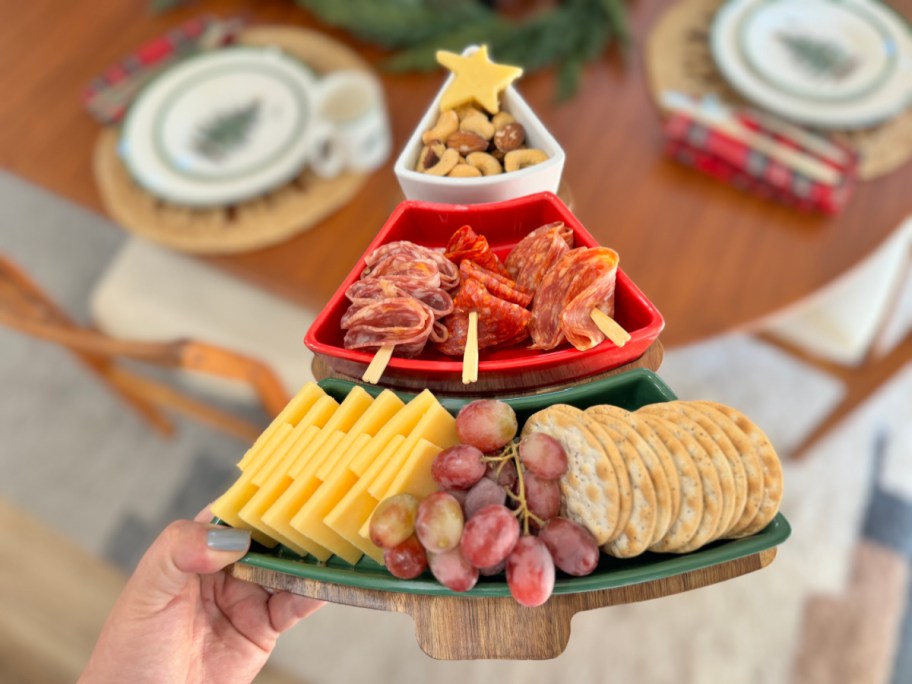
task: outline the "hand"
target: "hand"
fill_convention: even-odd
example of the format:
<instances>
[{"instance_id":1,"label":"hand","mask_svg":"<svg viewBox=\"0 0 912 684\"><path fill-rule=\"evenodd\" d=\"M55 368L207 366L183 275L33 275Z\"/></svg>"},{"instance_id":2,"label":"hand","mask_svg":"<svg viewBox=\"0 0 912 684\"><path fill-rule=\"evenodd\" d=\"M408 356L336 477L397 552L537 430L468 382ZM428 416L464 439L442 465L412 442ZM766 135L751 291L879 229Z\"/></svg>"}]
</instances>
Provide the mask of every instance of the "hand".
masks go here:
<instances>
[{"instance_id":1,"label":"hand","mask_svg":"<svg viewBox=\"0 0 912 684\"><path fill-rule=\"evenodd\" d=\"M251 682L267 660L280 634L321 607L323 602L283 592L271 593L259 585L231 578L222 570L245 555L251 541L247 531L205 524L212 517L207 508L193 521L178 521L169 525L147 550L110 613L80 682L85 684L105 682L160 682L164 684Z\"/></svg>"}]
</instances>

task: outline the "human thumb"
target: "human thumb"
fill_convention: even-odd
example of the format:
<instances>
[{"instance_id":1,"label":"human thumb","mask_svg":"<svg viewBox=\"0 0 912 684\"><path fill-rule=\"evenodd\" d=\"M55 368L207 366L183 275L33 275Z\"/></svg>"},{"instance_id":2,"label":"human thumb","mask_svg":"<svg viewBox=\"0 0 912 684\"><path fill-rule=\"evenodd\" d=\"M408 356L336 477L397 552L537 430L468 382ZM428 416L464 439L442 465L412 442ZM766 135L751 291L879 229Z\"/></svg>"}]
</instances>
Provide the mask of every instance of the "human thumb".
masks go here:
<instances>
[{"instance_id":1,"label":"human thumb","mask_svg":"<svg viewBox=\"0 0 912 684\"><path fill-rule=\"evenodd\" d=\"M149 608L156 609L165 605L184 590L188 582L195 581L197 575L215 573L241 558L250 547L250 533L244 530L185 520L180 520L170 524L151 545L139 563L130 581L132 588L140 594L134 598L139 600Z\"/></svg>"}]
</instances>

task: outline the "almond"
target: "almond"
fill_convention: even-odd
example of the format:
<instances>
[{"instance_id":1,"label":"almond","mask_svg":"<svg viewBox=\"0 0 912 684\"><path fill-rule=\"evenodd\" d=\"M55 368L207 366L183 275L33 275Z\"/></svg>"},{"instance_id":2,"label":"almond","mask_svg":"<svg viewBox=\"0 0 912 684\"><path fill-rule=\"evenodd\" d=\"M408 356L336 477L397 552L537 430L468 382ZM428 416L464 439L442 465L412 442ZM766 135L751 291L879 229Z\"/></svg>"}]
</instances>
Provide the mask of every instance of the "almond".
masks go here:
<instances>
[{"instance_id":1,"label":"almond","mask_svg":"<svg viewBox=\"0 0 912 684\"><path fill-rule=\"evenodd\" d=\"M525 131L523 125L518 123L514 122L505 125L494 134L494 145L504 153L521 148L525 142Z\"/></svg>"},{"instance_id":2,"label":"almond","mask_svg":"<svg viewBox=\"0 0 912 684\"><path fill-rule=\"evenodd\" d=\"M486 150L488 146L488 142L480 136L474 133L466 131L458 131L448 136L446 140L447 147L457 150L463 156L473 152Z\"/></svg>"}]
</instances>

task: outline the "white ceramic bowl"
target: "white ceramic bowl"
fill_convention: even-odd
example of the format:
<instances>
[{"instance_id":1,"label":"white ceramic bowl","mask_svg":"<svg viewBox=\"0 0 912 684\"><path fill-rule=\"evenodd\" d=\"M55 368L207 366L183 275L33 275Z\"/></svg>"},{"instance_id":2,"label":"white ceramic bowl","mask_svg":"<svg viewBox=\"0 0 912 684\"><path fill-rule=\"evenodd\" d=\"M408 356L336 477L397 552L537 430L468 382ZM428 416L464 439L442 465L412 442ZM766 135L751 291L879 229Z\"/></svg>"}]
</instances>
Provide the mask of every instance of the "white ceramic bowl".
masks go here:
<instances>
[{"instance_id":1,"label":"white ceramic bowl","mask_svg":"<svg viewBox=\"0 0 912 684\"><path fill-rule=\"evenodd\" d=\"M442 95L455 76L451 74L412 134L394 165L394 172L407 199L452 204L477 204L506 200L543 191L557 193L565 160L564 151L529 106L512 86L508 86L503 95L502 109L512 114L525 128L527 147L542 149L549 157L546 161L520 170L492 176L469 178L451 178L428 175L415 170L420 152L423 147L422 134L436 123L439 113L439 103ZM473 46L462 53L469 54L478 48Z\"/></svg>"}]
</instances>

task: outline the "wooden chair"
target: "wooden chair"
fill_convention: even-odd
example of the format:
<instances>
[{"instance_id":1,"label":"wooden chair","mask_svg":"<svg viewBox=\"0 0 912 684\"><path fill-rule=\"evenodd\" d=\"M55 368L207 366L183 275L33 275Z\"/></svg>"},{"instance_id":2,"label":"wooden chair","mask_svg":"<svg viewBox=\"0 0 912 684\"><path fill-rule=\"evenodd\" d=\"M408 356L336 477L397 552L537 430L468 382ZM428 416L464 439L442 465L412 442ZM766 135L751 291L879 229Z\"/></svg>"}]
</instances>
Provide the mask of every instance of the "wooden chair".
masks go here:
<instances>
[{"instance_id":1,"label":"wooden chair","mask_svg":"<svg viewBox=\"0 0 912 684\"><path fill-rule=\"evenodd\" d=\"M0 252L0 324L28 335L64 346L93 374L156 430L165 435L173 434L174 426L162 410L178 411L195 419L247 441L252 441L261 433L261 427L185 394L164 383L150 379L118 365L117 359L129 359L168 368L196 371L245 383L251 386L266 413L273 417L284 407L289 397L275 373L263 362L227 349L193 340L180 340L165 343L118 340L92 328L78 325L11 260Z\"/></svg>"}]
</instances>

